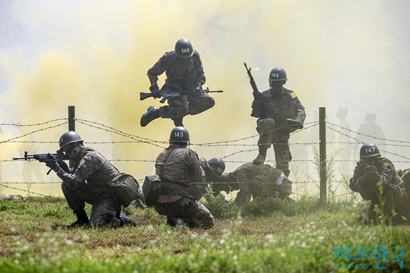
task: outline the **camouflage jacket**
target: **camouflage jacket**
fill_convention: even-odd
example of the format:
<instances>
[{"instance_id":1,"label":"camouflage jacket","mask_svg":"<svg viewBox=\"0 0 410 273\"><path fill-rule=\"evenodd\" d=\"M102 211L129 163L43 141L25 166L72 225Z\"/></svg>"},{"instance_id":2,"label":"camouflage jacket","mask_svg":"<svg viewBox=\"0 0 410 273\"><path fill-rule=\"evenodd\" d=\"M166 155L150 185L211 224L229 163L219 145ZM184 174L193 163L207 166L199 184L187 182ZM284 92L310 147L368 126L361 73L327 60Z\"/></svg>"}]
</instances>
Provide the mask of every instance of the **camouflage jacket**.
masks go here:
<instances>
[{"instance_id":1,"label":"camouflage jacket","mask_svg":"<svg viewBox=\"0 0 410 273\"><path fill-rule=\"evenodd\" d=\"M70 189L75 190L83 183L87 183L88 187L93 191L100 194L111 193L109 189L109 185L119 173L119 172L104 156L92 148L83 147L77 159L75 160L73 169L67 172L61 168L57 171L57 174Z\"/></svg>"},{"instance_id":2,"label":"camouflage jacket","mask_svg":"<svg viewBox=\"0 0 410 273\"><path fill-rule=\"evenodd\" d=\"M271 118L275 120L275 127L279 128L283 127L287 125L286 119L293 119L303 124L305 120L306 116L305 109L295 92L284 87L280 93L273 92L269 89L262 92L259 97L254 100L253 106L253 111L252 116L260 118Z\"/></svg>"},{"instance_id":3,"label":"camouflage jacket","mask_svg":"<svg viewBox=\"0 0 410 273\"><path fill-rule=\"evenodd\" d=\"M350 186L351 190L355 192L359 192L362 197L366 200L370 200L373 202L378 202L379 196L379 191L377 183L379 181L381 181L385 187L385 189L392 189L399 192L397 193L401 194L400 189L403 185L403 181L398 175L392 162L388 159L384 157L381 157L379 163L375 166L377 170L378 176L375 178L369 178L366 174L366 165L361 161L357 162L354 172L353 176L350 180Z\"/></svg>"},{"instance_id":4,"label":"camouflage jacket","mask_svg":"<svg viewBox=\"0 0 410 273\"><path fill-rule=\"evenodd\" d=\"M182 148L175 144L171 144L168 148L161 152L158 156L155 163L156 170L156 174L163 180L186 185L190 185L191 182L202 182L204 179L204 173L201 167L198 156L196 152L188 148ZM165 165L166 161L168 163Z\"/></svg>"},{"instance_id":5,"label":"camouflage jacket","mask_svg":"<svg viewBox=\"0 0 410 273\"><path fill-rule=\"evenodd\" d=\"M175 89L171 91L193 91L196 87L201 86L206 82L206 79L201 59L199 54L195 49L193 56L187 59L183 59L176 56L173 51L168 51L155 63L153 67L149 69L147 74L151 84L157 83L158 79L158 76L166 72L166 77L164 89Z\"/></svg>"},{"instance_id":6,"label":"camouflage jacket","mask_svg":"<svg viewBox=\"0 0 410 273\"><path fill-rule=\"evenodd\" d=\"M229 180L234 181L238 183L247 185L251 193L255 197L260 197L269 196L277 192L281 197L285 197L289 196L292 192L292 182L285 176L284 176L282 171L271 166L267 164L257 165L250 163L245 163L237 168L234 172L229 173Z\"/></svg>"}]
</instances>

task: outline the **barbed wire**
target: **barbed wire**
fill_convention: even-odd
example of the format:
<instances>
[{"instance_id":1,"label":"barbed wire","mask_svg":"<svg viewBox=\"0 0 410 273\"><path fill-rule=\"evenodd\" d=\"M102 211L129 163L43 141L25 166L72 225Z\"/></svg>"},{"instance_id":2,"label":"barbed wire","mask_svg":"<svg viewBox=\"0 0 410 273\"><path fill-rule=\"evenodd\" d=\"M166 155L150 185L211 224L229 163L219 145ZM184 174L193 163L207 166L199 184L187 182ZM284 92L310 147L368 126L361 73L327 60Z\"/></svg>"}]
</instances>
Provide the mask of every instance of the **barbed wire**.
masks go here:
<instances>
[{"instance_id":1,"label":"barbed wire","mask_svg":"<svg viewBox=\"0 0 410 273\"><path fill-rule=\"evenodd\" d=\"M141 143L151 145L165 149L168 145L168 142L142 137L119 130L101 123L83 119L75 119L75 121L83 125L124 137L130 139L126 141L102 141L86 142L94 144L128 144ZM410 147L410 141L397 140L382 138L357 132L348 128L326 121L326 128L352 141L327 141L326 144L331 145L342 144L351 145L364 144L357 136L370 137L384 143L389 146L406 148ZM256 147L253 149L242 149L223 156L224 161L228 163L249 163L249 161L243 160L227 160L227 159L239 154L254 152L258 150L257 143L246 143L246 141L259 137L258 133L245 137L222 141L199 143L194 143L190 146L196 146L211 147L215 146L238 147ZM39 123L27 124L5 123L0 123L1 126L32 127L50 125L21 135L0 141L0 144L11 143L38 143L42 144L47 143L59 143L56 141L32 141L22 140L24 137L66 125L68 122L68 118L61 118ZM294 135L313 128L319 125L321 121L314 121L305 124L304 128L294 131L289 135ZM112 159L113 162L131 162L154 163L154 160L136 159ZM5 184L53 184L62 182L42 182L38 183L28 182L0 182L0 186L7 187ZM410 163L410 158L396 153L381 150L382 152L400 157L407 160L395 160L395 162L402 163ZM290 142L288 146L293 146L302 145L306 146L313 145L319 145L319 141L305 142ZM315 162L315 159L293 159L292 162ZM336 159L332 159L333 162L355 162L358 160ZM292 182L296 184L310 183L318 184L319 181L304 181L300 182ZM15 162L14 160L0 160L0 163L6 163ZM275 128L272 132L285 128ZM276 140L276 145L283 145L277 142L281 140ZM265 161L268 163L275 163L275 161ZM25 191L31 194L36 194L30 191ZM143 179L137 179L137 181L143 181ZM60 122L56 124L53 123Z\"/></svg>"}]
</instances>

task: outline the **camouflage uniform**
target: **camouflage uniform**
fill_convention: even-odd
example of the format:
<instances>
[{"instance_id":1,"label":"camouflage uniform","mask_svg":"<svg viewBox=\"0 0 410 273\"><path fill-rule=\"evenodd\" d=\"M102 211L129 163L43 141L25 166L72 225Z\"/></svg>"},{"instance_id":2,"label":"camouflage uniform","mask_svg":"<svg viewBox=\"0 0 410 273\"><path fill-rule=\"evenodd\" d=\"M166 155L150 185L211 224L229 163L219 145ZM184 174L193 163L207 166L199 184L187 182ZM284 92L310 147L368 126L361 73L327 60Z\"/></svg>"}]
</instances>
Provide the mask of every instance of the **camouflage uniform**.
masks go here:
<instances>
[{"instance_id":1,"label":"camouflage uniform","mask_svg":"<svg viewBox=\"0 0 410 273\"><path fill-rule=\"evenodd\" d=\"M361 161L358 162L355 168L353 176L350 180L350 188L355 192L359 192L363 199L370 201L370 206L366 207L361 210L359 219L367 223L369 222L378 223L379 218L378 213L375 209L376 204L381 211L393 224L398 224L401 222L400 215L393 217L393 210L397 210L402 202L405 195L404 190L404 185L402 180L398 175L392 162L385 157L381 157L376 165L365 164Z\"/></svg>"},{"instance_id":2,"label":"camouflage uniform","mask_svg":"<svg viewBox=\"0 0 410 273\"><path fill-rule=\"evenodd\" d=\"M255 198L260 197L260 198L272 196L275 196L281 199L287 199L292 192L292 182L285 176L281 170L274 168L268 164L256 165L252 163L245 163L237 168L234 172L229 173L229 181L237 184L239 191L235 200L237 202L243 202L250 201L251 197Z\"/></svg>"},{"instance_id":3,"label":"camouflage uniform","mask_svg":"<svg viewBox=\"0 0 410 273\"><path fill-rule=\"evenodd\" d=\"M283 87L281 92L274 92L270 89L264 91L253 103L253 111L252 116L260 118L257 121L257 130L260 136L258 142L258 148L266 154L266 150L273 144L275 154L276 168L281 169L287 177L290 173L289 164L292 158L289 147L289 141L290 133L296 130L296 128L291 126L287 123L287 119L292 119L302 125L306 117L305 109L295 92L284 87Z\"/></svg>"},{"instance_id":4,"label":"camouflage uniform","mask_svg":"<svg viewBox=\"0 0 410 273\"><path fill-rule=\"evenodd\" d=\"M176 144L170 144L170 146L159 154L156 160L156 174L161 178L162 184L161 195L176 196L182 196L174 202L164 203L157 202L154 207L157 212L162 215L166 215L168 220L168 224L174 226L178 223L176 219L181 219L191 228L211 228L214 224L214 217L207 208L188 193L191 182L203 182L204 174L199 162L198 155L192 150L188 148L183 148Z\"/></svg>"},{"instance_id":5,"label":"camouflage uniform","mask_svg":"<svg viewBox=\"0 0 410 273\"><path fill-rule=\"evenodd\" d=\"M84 211L85 203L93 204L90 219L91 225L101 227L117 227L125 223L125 219L129 219L121 209L121 204L108 185L120 173L103 155L91 148L81 146L81 150L76 160L75 160L73 169L69 170L66 164L61 163L56 172L59 177L63 180L62 186L62 190L67 201L71 209L75 212Z\"/></svg>"},{"instance_id":6,"label":"camouflage uniform","mask_svg":"<svg viewBox=\"0 0 410 273\"><path fill-rule=\"evenodd\" d=\"M221 182L219 177L210 169L205 158L199 158L201 167L205 174L205 181L203 182L196 183L192 185L191 186L189 190L190 195L192 195L196 200L200 200L206 193L208 185L213 182L217 183L212 185L212 188L216 195L219 191L224 189L222 189L218 190L218 186L219 186Z\"/></svg>"},{"instance_id":7,"label":"camouflage uniform","mask_svg":"<svg viewBox=\"0 0 410 273\"><path fill-rule=\"evenodd\" d=\"M183 59L176 56L173 51L169 51L164 54L153 67L148 70L148 75L151 85L156 84L158 79L158 76L166 72L166 77L164 86L160 89L164 91L175 91L192 92L191 95L178 96L173 98L168 99L168 106L163 106L159 108L159 113L160 117L173 119L177 118L181 118L189 114L194 115L198 114L213 107L215 103L214 99L208 94L202 91L193 91L198 87L202 87L206 80L201 59L199 53L195 50L191 58Z\"/></svg>"}]
</instances>

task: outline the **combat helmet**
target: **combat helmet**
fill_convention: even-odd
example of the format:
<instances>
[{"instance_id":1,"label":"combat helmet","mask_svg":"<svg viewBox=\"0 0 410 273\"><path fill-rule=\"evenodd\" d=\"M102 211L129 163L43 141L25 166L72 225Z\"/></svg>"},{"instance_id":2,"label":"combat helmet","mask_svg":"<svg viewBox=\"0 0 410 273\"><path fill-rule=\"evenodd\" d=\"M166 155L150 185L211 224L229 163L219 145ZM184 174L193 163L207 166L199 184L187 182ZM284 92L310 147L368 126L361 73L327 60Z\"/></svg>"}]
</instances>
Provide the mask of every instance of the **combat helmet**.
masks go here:
<instances>
[{"instance_id":1,"label":"combat helmet","mask_svg":"<svg viewBox=\"0 0 410 273\"><path fill-rule=\"evenodd\" d=\"M207 164L208 166L213 173L217 176L221 176L225 169L225 165L224 161L220 158L213 158L209 160L208 159Z\"/></svg>"},{"instance_id":2,"label":"combat helmet","mask_svg":"<svg viewBox=\"0 0 410 273\"><path fill-rule=\"evenodd\" d=\"M187 59L191 57L194 53L194 51L193 47L191 43L188 39L182 38L176 42L174 51L176 56L181 57L179 58Z\"/></svg>"},{"instance_id":3,"label":"combat helmet","mask_svg":"<svg viewBox=\"0 0 410 273\"><path fill-rule=\"evenodd\" d=\"M285 70L281 67L277 67L272 69L269 75L269 82L280 81L287 81L287 75Z\"/></svg>"},{"instance_id":4,"label":"combat helmet","mask_svg":"<svg viewBox=\"0 0 410 273\"><path fill-rule=\"evenodd\" d=\"M66 146L73 143L79 142L83 142L83 141L79 135L74 131L69 131L67 132L66 132L60 137L59 142L60 149L61 149Z\"/></svg>"},{"instance_id":5,"label":"combat helmet","mask_svg":"<svg viewBox=\"0 0 410 273\"><path fill-rule=\"evenodd\" d=\"M184 127L182 126L178 126L174 128L173 128L170 134L169 144L170 143L183 143L188 144L190 143L190 139L188 130Z\"/></svg>"},{"instance_id":6,"label":"combat helmet","mask_svg":"<svg viewBox=\"0 0 410 273\"><path fill-rule=\"evenodd\" d=\"M378 147L374 144L363 144L360 150L360 158L366 158L375 157L379 157L380 155L380 153Z\"/></svg>"}]
</instances>

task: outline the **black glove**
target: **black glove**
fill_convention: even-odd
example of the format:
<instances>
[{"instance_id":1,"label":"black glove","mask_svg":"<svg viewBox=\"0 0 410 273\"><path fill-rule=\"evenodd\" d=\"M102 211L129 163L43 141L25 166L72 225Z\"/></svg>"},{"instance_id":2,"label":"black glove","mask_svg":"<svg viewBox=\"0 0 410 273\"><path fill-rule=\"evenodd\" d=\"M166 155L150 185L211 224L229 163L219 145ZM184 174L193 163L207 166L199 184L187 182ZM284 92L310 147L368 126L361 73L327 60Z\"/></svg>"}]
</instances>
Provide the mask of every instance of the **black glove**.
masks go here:
<instances>
[{"instance_id":1,"label":"black glove","mask_svg":"<svg viewBox=\"0 0 410 273\"><path fill-rule=\"evenodd\" d=\"M286 119L287 124L292 127L294 127L298 129L302 129L303 127L303 126L300 122L293 119Z\"/></svg>"},{"instance_id":2,"label":"black glove","mask_svg":"<svg viewBox=\"0 0 410 273\"><path fill-rule=\"evenodd\" d=\"M379 178L379 174L376 167L373 165L367 164L365 167L365 174L366 178L370 180L371 181L377 181Z\"/></svg>"},{"instance_id":3,"label":"black glove","mask_svg":"<svg viewBox=\"0 0 410 273\"><path fill-rule=\"evenodd\" d=\"M152 84L149 88L149 90L153 93L159 91L159 87L158 87L157 83Z\"/></svg>"},{"instance_id":4,"label":"black glove","mask_svg":"<svg viewBox=\"0 0 410 273\"><path fill-rule=\"evenodd\" d=\"M56 170L59 166L59 165L56 158L52 154L48 153L47 157L48 157L47 161L45 161L46 166L53 170Z\"/></svg>"}]
</instances>

